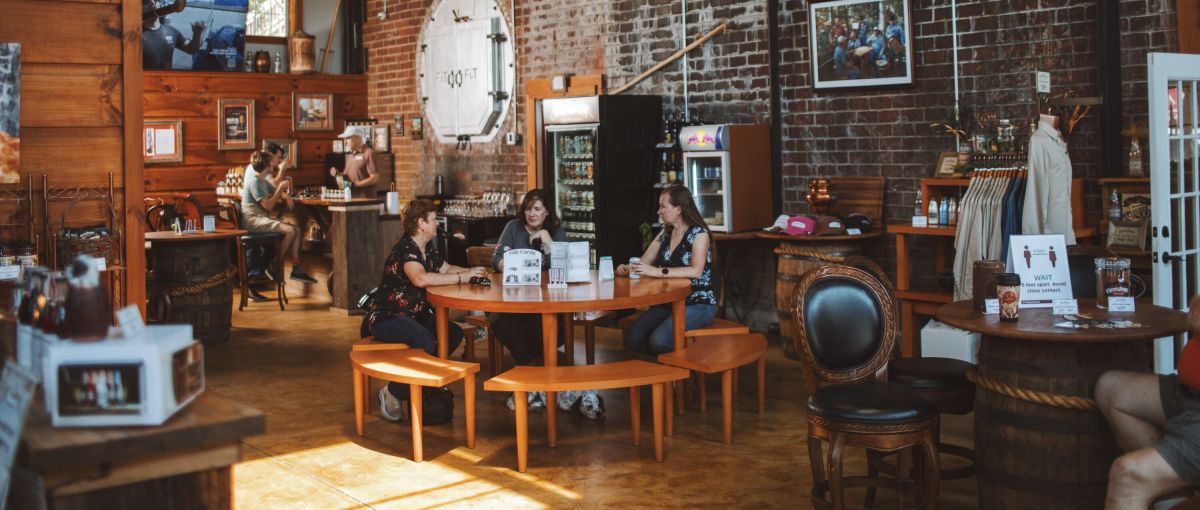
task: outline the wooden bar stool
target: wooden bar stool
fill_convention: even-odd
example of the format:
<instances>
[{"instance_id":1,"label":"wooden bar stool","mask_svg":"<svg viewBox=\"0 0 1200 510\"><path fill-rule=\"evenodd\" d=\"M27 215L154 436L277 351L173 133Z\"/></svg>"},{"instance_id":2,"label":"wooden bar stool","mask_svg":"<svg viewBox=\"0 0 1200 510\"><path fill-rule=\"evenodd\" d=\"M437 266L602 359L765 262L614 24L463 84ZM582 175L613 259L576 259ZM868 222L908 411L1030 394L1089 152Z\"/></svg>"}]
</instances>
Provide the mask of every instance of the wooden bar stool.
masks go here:
<instances>
[{"instance_id":1,"label":"wooden bar stool","mask_svg":"<svg viewBox=\"0 0 1200 510\"><path fill-rule=\"evenodd\" d=\"M722 377L722 397L724 436L724 442L729 445L732 440L732 404L734 371L741 366L756 362L758 387L757 401L759 414L764 413L765 393L765 355L767 344L765 336L760 333L749 333L740 335L705 336L697 338L689 347L675 352L660 355L657 360L663 364L688 369L700 375L700 388L704 387L703 376L709 374L720 373Z\"/></svg>"},{"instance_id":2,"label":"wooden bar stool","mask_svg":"<svg viewBox=\"0 0 1200 510\"><path fill-rule=\"evenodd\" d=\"M574 325L581 325L584 327L585 339L585 352L586 364L590 365L595 364L595 330L596 324L609 319L615 316L614 311L595 311L593 312L583 312L575 313L572 321ZM574 336L573 328L570 328L566 337L566 351L567 357L572 365L574 364Z\"/></svg>"},{"instance_id":3,"label":"wooden bar stool","mask_svg":"<svg viewBox=\"0 0 1200 510\"><path fill-rule=\"evenodd\" d=\"M384 381L410 384L410 412L413 441L413 461L423 462L422 421L422 387L441 387L460 379L464 381L464 395L466 415L467 448L475 448L475 375L479 370L479 364L450 361L431 356L419 349L410 349L400 344L372 343L369 338L356 344L350 353L353 376L356 434L362 437L366 412L369 407L369 378L373 377Z\"/></svg>"}]
</instances>

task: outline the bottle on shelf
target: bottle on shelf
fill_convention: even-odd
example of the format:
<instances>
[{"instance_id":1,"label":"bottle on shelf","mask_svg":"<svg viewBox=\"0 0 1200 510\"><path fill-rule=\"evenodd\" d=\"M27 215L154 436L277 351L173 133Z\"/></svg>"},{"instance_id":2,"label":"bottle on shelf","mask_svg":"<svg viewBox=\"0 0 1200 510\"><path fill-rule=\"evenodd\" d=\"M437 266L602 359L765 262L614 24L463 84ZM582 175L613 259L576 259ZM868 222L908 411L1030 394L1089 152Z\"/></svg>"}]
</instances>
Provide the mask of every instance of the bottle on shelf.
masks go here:
<instances>
[{"instance_id":1,"label":"bottle on shelf","mask_svg":"<svg viewBox=\"0 0 1200 510\"><path fill-rule=\"evenodd\" d=\"M929 201L928 210L928 215L927 217L929 226L934 226L938 225L939 213L939 207L938 200L931 197Z\"/></svg>"},{"instance_id":2,"label":"bottle on shelf","mask_svg":"<svg viewBox=\"0 0 1200 510\"><path fill-rule=\"evenodd\" d=\"M959 203L955 197L951 197L949 200L949 208L948 225L954 226L957 225Z\"/></svg>"},{"instance_id":3,"label":"bottle on shelf","mask_svg":"<svg viewBox=\"0 0 1200 510\"><path fill-rule=\"evenodd\" d=\"M914 212L913 216L920 216L926 213L923 207L922 194L921 189L918 188L916 195Z\"/></svg>"},{"instance_id":4,"label":"bottle on shelf","mask_svg":"<svg viewBox=\"0 0 1200 510\"><path fill-rule=\"evenodd\" d=\"M1130 149L1128 156L1128 167L1129 177L1136 178L1140 178L1144 177L1144 171L1142 157L1142 151L1138 138L1132 138Z\"/></svg>"},{"instance_id":5,"label":"bottle on shelf","mask_svg":"<svg viewBox=\"0 0 1200 510\"><path fill-rule=\"evenodd\" d=\"M949 219L950 203L952 199L943 198L939 205L938 220L938 225L949 225L950 223Z\"/></svg>"},{"instance_id":6,"label":"bottle on shelf","mask_svg":"<svg viewBox=\"0 0 1200 510\"><path fill-rule=\"evenodd\" d=\"M1108 218L1110 222L1115 221L1120 221L1122 218L1122 213L1118 191L1114 189L1110 192L1108 211Z\"/></svg>"}]
</instances>

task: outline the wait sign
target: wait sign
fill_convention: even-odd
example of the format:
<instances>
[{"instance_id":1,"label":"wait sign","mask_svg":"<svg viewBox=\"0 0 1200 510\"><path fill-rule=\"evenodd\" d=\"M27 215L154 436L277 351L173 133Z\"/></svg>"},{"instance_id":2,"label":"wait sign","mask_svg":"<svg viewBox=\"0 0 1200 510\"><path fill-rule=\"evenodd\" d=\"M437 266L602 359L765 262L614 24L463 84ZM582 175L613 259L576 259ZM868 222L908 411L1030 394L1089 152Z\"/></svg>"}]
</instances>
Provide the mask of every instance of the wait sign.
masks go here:
<instances>
[{"instance_id":1,"label":"wait sign","mask_svg":"<svg viewBox=\"0 0 1200 510\"><path fill-rule=\"evenodd\" d=\"M1010 235L1009 252L1007 263L1008 271L1019 275L1021 280L1020 308L1041 308L1052 307L1054 300L1074 298L1071 282L1064 236L1060 234L1051 235Z\"/></svg>"}]
</instances>

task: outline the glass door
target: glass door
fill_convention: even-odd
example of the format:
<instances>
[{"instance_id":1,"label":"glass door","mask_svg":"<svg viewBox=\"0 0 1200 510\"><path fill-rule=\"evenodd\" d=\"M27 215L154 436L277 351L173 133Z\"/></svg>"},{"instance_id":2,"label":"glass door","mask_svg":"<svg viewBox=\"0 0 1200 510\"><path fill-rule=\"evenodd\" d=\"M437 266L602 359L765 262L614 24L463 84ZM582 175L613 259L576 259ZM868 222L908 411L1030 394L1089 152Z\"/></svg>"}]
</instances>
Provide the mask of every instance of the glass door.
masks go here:
<instances>
[{"instance_id":1,"label":"glass door","mask_svg":"<svg viewBox=\"0 0 1200 510\"><path fill-rule=\"evenodd\" d=\"M547 133L550 167L554 173L554 190L556 201L556 211L569 240L595 241L597 233L595 209L596 198L595 173L596 124L548 127Z\"/></svg>"},{"instance_id":2,"label":"glass door","mask_svg":"<svg viewBox=\"0 0 1200 510\"><path fill-rule=\"evenodd\" d=\"M702 152L692 153L684 152L686 182L694 197L699 212L711 230L725 232L729 230L728 226L729 202L727 192L727 152Z\"/></svg>"}]
</instances>

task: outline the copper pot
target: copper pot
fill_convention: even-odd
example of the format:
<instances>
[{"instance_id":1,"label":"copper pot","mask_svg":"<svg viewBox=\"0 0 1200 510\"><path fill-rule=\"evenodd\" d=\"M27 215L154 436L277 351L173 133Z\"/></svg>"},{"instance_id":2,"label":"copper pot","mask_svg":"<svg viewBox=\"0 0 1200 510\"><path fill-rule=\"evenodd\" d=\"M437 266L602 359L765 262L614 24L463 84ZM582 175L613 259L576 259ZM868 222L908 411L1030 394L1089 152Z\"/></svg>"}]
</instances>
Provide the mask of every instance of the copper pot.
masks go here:
<instances>
[{"instance_id":1,"label":"copper pot","mask_svg":"<svg viewBox=\"0 0 1200 510\"><path fill-rule=\"evenodd\" d=\"M827 214L833 201L833 197L829 193L827 180L820 178L810 181L809 186L810 190L805 197L813 213L821 215Z\"/></svg>"},{"instance_id":2,"label":"copper pot","mask_svg":"<svg viewBox=\"0 0 1200 510\"><path fill-rule=\"evenodd\" d=\"M271 73L271 58L269 52L264 50L260 50L255 53L254 62L254 68L257 73Z\"/></svg>"}]
</instances>

